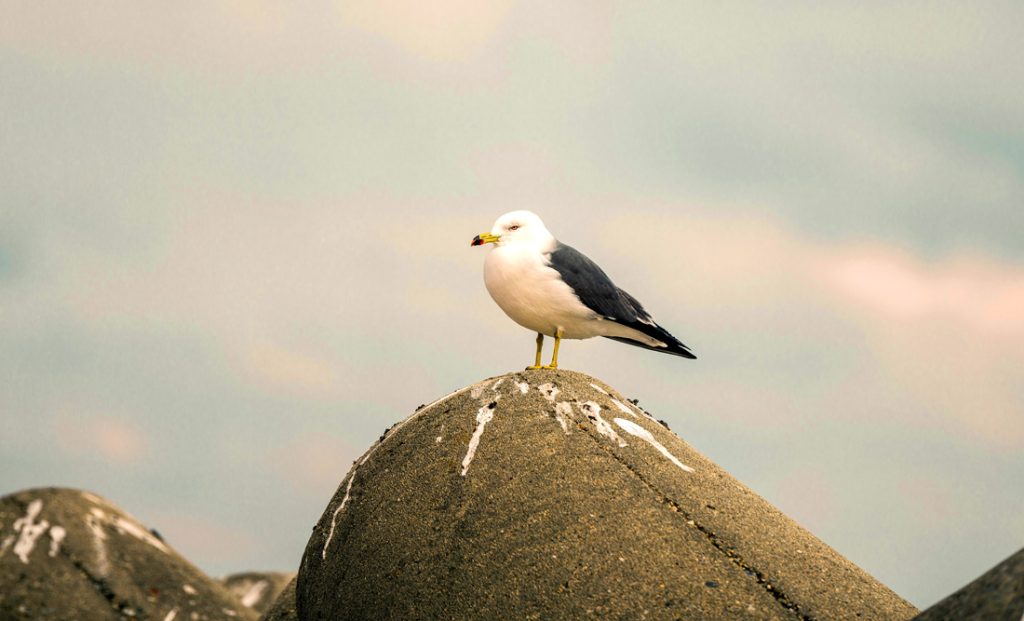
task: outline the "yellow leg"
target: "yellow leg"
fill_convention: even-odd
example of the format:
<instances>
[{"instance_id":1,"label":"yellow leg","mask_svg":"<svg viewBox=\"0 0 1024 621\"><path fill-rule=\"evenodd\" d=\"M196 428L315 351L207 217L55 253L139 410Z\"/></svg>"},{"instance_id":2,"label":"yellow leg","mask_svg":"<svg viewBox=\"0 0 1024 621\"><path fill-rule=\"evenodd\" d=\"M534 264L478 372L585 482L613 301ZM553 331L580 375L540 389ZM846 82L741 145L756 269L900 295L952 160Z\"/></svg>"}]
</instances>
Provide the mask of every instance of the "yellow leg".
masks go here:
<instances>
[{"instance_id":1,"label":"yellow leg","mask_svg":"<svg viewBox=\"0 0 1024 621\"><path fill-rule=\"evenodd\" d=\"M559 347L563 332L562 329L558 329L554 337L555 340L554 345L553 354L551 364L544 368L549 368L553 369L557 368L557 359Z\"/></svg>"},{"instance_id":2,"label":"yellow leg","mask_svg":"<svg viewBox=\"0 0 1024 621\"><path fill-rule=\"evenodd\" d=\"M542 368L541 363L541 356L544 338L543 334L539 333L538 332L536 340L536 350L535 365L527 367L527 370L536 369Z\"/></svg>"}]
</instances>

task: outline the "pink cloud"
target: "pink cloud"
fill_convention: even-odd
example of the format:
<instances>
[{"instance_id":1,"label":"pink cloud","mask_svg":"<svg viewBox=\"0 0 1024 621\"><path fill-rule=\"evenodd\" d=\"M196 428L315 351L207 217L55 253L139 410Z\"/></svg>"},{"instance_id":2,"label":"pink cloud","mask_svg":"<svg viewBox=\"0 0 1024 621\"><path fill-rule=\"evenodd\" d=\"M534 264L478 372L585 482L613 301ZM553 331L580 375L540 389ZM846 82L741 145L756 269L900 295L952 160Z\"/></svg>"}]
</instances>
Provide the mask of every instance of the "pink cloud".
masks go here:
<instances>
[{"instance_id":1,"label":"pink cloud","mask_svg":"<svg viewBox=\"0 0 1024 621\"><path fill-rule=\"evenodd\" d=\"M269 463L272 468L279 471L290 485L299 485L304 491L329 494L334 490L347 473L358 454L349 444L334 436L317 433L297 437L273 452Z\"/></svg>"},{"instance_id":2,"label":"pink cloud","mask_svg":"<svg viewBox=\"0 0 1024 621\"><path fill-rule=\"evenodd\" d=\"M94 416L84 415L80 412L58 414L53 420L53 431L59 445L64 450L71 453L88 455L117 464L132 464L140 462L146 453L149 443L144 433L132 423L123 419L109 416Z\"/></svg>"},{"instance_id":3,"label":"pink cloud","mask_svg":"<svg viewBox=\"0 0 1024 621\"><path fill-rule=\"evenodd\" d=\"M647 300L644 290L660 292L661 300L647 305L659 317L659 307L668 306L692 325L732 336L726 343L735 349L736 343L749 344L731 354L745 356L747 368L742 384L733 391L727 385L715 388L719 395L750 394L753 382L766 382L766 367L781 356L788 364L793 356L814 356L827 379L817 378L793 392L791 381L767 375L767 383L755 388L779 411L799 418L813 409L828 409L834 416L854 417L858 425L877 416L892 417L895 410L902 422L981 442L996 450L1017 450L1024 443L1024 427L1018 419L1024 393L1020 369L1024 368L1024 266L979 253L957 253L930 261L903 248L878 242L826 244L787 228L774 220L752 217L660 216L642 215L608 221L604 239L609 247L597 251L620 251L619 266L634 264L635 272L622 278L637 284L632 292ZM627 238L643 239L642 254L611 241ZM736 416L756 420L752 408L736 403ZM837 407L855 394L862 405ZM728 404L737 397L711 396L719 405Z\"/></svg>"},{"instance_id":4,"label":"pink cloud","mask_svg":"<svg viewBox=\"0 0 1024 621\"><path fill-rule=\"evenodd\" d=\"M902 320L933 317L950 319L980 333L1004 336L1024 336L1024 268L1001 263L991 258L975 256L956 256L937 262L927 262L890 247L874 245L840 250L828 262L823 269L825 280L842 295L871 310Z\"/></svg>"},{"instance_id":5,"label":"pink cloud","mask_svg":"<svg viewBox=\"0 0 1024 621\"><path fill-rule=\"evenodd\" d=\"M258 546L254 537L241 528L233 528L199 517L176 512L162 512L158 511L150 515L146 525L157 530L169 545L190 561L204 566L216 563L236 562L240 558L248 558Z\"/></svg>"},{"instance_id":6,"label":"pink cloud","mask_svg":"<svg viewBox=\"0 0 1024 621\"><path fill-rule=\"evenodd\" d=\"M316 355L268 343L250 345L242 352L239 364L244 374L256 383L293 394L310 397L329 396L339 390L339 373L332 362Z\"/></svg>"}]
</instances>

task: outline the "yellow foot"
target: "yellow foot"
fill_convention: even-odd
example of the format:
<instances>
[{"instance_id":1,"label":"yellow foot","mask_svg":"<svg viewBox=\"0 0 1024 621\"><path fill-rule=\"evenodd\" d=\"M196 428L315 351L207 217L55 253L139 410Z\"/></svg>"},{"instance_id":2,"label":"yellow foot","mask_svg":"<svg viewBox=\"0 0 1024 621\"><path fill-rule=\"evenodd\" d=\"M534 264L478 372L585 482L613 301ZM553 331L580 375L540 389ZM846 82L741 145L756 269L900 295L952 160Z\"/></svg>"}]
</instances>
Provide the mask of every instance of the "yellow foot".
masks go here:
<instances>
[{"instance_id":1,"label":"yellow foot","mask_svg":"<svg viewBox=\"0 0 1024 621\"><path fill-rule=\"evenodd\" d=\"M537 370L545 367L531 365L531 366L526 367L525 371L526 370Z\"/></svg>"},{"instance_id":2,"label":"yellow foot","mask_svg":"<svg viewBox=\"0 0 1024 621\"><path fill-rule=\"evenodd\" d=\"M551 365L546 365L538 368L549 369L556 369L558 368L557 364L549 364Z\"/></svg>"}]
</instances>

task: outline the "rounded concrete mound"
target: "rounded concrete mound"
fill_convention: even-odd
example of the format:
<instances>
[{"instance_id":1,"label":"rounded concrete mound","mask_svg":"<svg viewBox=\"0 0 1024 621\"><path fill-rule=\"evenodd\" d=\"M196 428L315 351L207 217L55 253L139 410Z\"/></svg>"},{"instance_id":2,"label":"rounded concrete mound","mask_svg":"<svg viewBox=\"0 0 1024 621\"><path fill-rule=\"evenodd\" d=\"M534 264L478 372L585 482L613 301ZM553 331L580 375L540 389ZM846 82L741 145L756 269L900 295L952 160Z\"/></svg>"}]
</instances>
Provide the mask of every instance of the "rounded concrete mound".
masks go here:
<instances>
[{"instance_id":1,"label":"rounded concrete mound","mask_svg":"<svg viewBox=\"0 0 1024 621\"><path fill-rule=\"evenodd\" d=\"M1024 618L1024 549L1021 549L964 587L934 605L915 617L913 621L976 621L995 620L1018 621Z\"/></svg>"},{"instance_id":2,"label":"rounded concrete mound","mask_svg":"<svg viewBox=\"0 0 1024 621\"><path fill-rule=\"evenodd\" d=\"M216 620L235 621L256 619L256 613L242 605L227 589L180 556L156 533L110 502L89 492L60 488L26 490L0 498L0 619L42 621L94 621L141 619L205 621Z\"/></svg>"},{"instance_id":3,"label":"rounded concrete mound","mask_svg":"<svg viewBox=\"0 0 1024 621\"><path fill-rule=\"evenodd\" d=\"M608 386L581 373L540 369L495 377L458 391L422 408L387 432L354 465L337 490L307 544L296 583L296 607L302 620L385 619L574 619L588 617L624 619L910 619L916 609L792 521Z\"/></svg>"}]
</instances>

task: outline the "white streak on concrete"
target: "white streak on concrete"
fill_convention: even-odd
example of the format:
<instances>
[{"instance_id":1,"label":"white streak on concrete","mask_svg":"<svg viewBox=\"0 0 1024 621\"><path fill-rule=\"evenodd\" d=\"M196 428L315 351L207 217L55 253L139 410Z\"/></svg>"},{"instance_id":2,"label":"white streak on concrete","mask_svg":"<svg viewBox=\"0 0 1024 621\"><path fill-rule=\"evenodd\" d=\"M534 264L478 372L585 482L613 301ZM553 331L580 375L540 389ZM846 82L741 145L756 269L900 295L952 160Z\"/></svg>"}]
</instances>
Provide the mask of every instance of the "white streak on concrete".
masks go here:
<instances>
[{"instance_id":1,"label":"white streak on concrete","mask_svg":"<svg viewBox=\"0 0 1024 621\"><path fill-rule=\"evenodd\" d=\"M0 557L2 557L10 547L13 543L16 537L13 535L6 536L0 544Z\"/></svg>"},{"instance_id":2,"label":"white streak on concrete","mask_svg":"<svg viewBox=\"0 0 1024 621\"><path fill-rule=\"evenodd\" d=\"M555 407L555 415L565 434L568 435L571 433L569 423L572 416L572 410L570 402L563 401L556 404Z\"/></svg>"},{"instance_id":3,"label":"white streak on concrete","mask_svg":"<svg viewBox=\"0 0 1024 621\"><path fill-rule=\"evenodd\" d=\"M599 386L593 383L590 383L591 388L592 387L601 393L605 395L609 395L610 394Z\"/></svg>"},{"instance_id":4,"label":"white streak on concrete","mask_svg":"<svg viewBox=\"0 0 1024 621\"><path fill-rule=\"evenodd\" d=\"M29 503L25 516L15 521L13 527L15 531L20 531L20 535L14 545L13 551L24 564L28 564L30 555L34 548L37 540L49 527L49 522L41 519L37 524L35 521L42 509L42 499L36 499Z\"/></svg>"},{"instance_id":5,"label":"white streak on concrete","mask_svg":"<svg viewBox=\"0 0 1024 621\"><path fill-rule=\"evenodd\" d=\"M418 417L423 413L444 402L468 391L473 398L478 398L485 388L482 383L471 386L465 387L440 398L429 404L419 409L413 414L390 429L385 437L373 445L361 459L355 464L350 472L345 497L333 514L330 529L322 551L322 558L326 559L327 550L335 532L338 517L342 510L349 500L352 486L358 467L365 463L375 452L381 446L404 426Z\"/></svg>"},{"instance_id":6,"label":"white streak on concrete","mask_svg":"<svg viewBox=\"0 0 1024 621\"><path fill-rule=\"evenodd\" d=\"M109 515L97 507L90 509L90 514L96 525L86 523L94 533L102 533L102 538L106 540L106 535L99 526L104 523L109 525L122 535L129 535L166 553L171 552L165 544L142 525L132 518L120 515Z\"/></svg>"},{"instance_id":7,"label":"white streak on concrete","mask_svg":"<svg viewBox=\"0 0 1024 621\"><path fill-rule=\"evenodd\" d=\"M438 435L435 439L435 443L439 444L440 443L442 442L445 425L443 424L442 423L440 430L440 435Z\"/></svg>"},{"instance_id":8,"label":"white streak on concrete","mask_svg":"<svg viewBox=\"0 0 1024 621\"><path fill-rule=\"evenodd\" d=\"M93 545L96 556L98 568L98 572L101 577L105 577L109 574L110 566L105 543L107 536L102 526L102 520L103 512L94 507L85 518L86 527L93 533Z\"/></svg>"},{"instance_id":9,"label":"white streak on concrete","mask_svg":"<svg viewBox=\"0 0 1024 621\"><path fill-rule=\"evenodd\" d=\"M553 402L560 391L558 388L551 383L547 383L537 386L537 388L547 400Z\"/></svg>"},{"instance_id":10,"label":"white streak on concrete","mask_svg":"<svg viewBox=\"0 0 1024 621\"><path fill-rule=\"evenodd\" d=\"M265 580L260 580L251 585L249 588L240 598L241 603L247 608L251 608L258 603L269 586L269 582Z\"/></svg>"},{"instance_id":11,"label":"white streak on concrete","mask_svg":"<svg viewBox=\"0 0 1024 621\"><path fill-rule=\"evenodd\" d=\"M461 394L464 392L474 390L477 386L469 386L450 393L421 408L407 420L414 418L421 412ZM482 393L482 386L480 390Z\"/></svg>"},{"instance_id":12,"label":"white streak on concrete","mask_svg":"<svg viewBox=\"0 0 1024 621\"><path fill-rule=\"evenodd\" d=\"M462 467L461 476L465 477L468 471L470 465L474 457L485 427L487 423L493 419L494 413L493 409L487 405L485 405L478 409L476 416L477 425L469 442L467 452L462 462Z\"/></svg>"},{"instance_id":13,"label":"white streak on concrete","mask_svg":"<svg viewBox=\"0 0 1024 621\"><path fill-rule=\"evenodd\" d=\"M598 433L607 437L618 444L621 448L627 446L627 443L618 435L610 424L602 418L600 413L601 409L599 405L591 400L580 405L581 409L586 416L592 420Z\"/></svg>"},{"instance_id":14,"label":"white streak on concrete","mask_svg":"<svg viewBox=\"0 0 1024 621\"><path fill-rule=\"evenodd\" d=\"M503 383L504 379L505 378L499 378L491 387L492 390L496 391L501 384Z\"/></svg>"},{"instance_id":15,"label":"white streak on concrete","mask_svg":"<svg viewBox=\"0 0 1024 621\"><path fill-rule=\"evenodd\" d=\"M687 472L694 472L694 469L682 463L658 441L654 437L648 430L629 420L615 417L614 421L618 426L628 433L644 440L649 443L677 466Z\"/></svg>"},{"instance_id":16,"label":"white streak on concrete","mask_svg":"<svg viewBox=\"0 0 1024 621\"><path fill-rule=\"evenodd\" d=\"M121 534L128 534L160 550L165 553L169 553L169 548L149 531L143 526L121 516L114 515L111 524Z\"/></svg>"},{"instance_id":17,"label":"white streak on concrete","mask_svg":"<svg viewBox=\"0 0 1024 621\"><path fill-rule=\"evenodd\" d=\"M49 534L51 541L49 552L49 557L55 557L58 553L62 542L66 536L66 531L63 527L55 525L50 528Z\"/></svg>"},{"instance_id":18,"label":"white streak on concrete","mask_svg":"<svg viewBox=\"0 0 1024 621\"><path fill-rule=\"evenodd\" d=\"M179 608L175 608L170 610L164 618L163 621L174 621L177 615Z\"/></svg>"},{"instance_id":19,"label":"white streak on concrete","mask_svg":"<svg viewBox=\"0 0 1024 621\"><path fill-rule=\"evenodd\" d=\"M82 490L81 495L95 504L117 509L113 505L104 499L89 492L83 491Z\"/></svg>"},{"instance_id":20,"label":"white streak on concrete","mask_svg":"<svg viewBox=\"0 0 1024 621\"><path fill-rule=\"evenodd\" d=\"M519 390L521 394L527 394L529 390L530 386L528 382L517 382L516 385Z\"/></svg>"},{"instance_id":21,"label":"white streak on concrete","mask_svg":"<svg viewBox=\"0 0 1024 621\"><path fill-rule=\"evenodd\" d=\"M355 477L356 471L361 461L354 465L349 475L349 479L346 487L345 494L341 502L332 514L332 519L331 526L322 551L322 558L326 559L327 550L333 537L335 531L338 516L345 507L350 499L350 493Z\"/></svg>"},{"instance_id":22,"label":"white streak on concrete","mask_svg":"<svg viewBox=\"0 0 1024 621\"><path fill-rule=\"evenodd\" d=\"M634 412L621 402L616 399L612 398L611 400L614 405L622 412L635 418L637 418L637 416Z\"/></svg>"},{"instance_id":23,"label":"white streak on concrete","mask_svg":"<svg viewBox=\"0 0 1024 621\"><path fill-rule=\"evenodd\" d=\"M233 610L226 608L222 608L222 613L229 617L236 617L238 613Z\"/></svg>"},{"instance_id":24,"label":"white streak on concrete","mask_svg":"<svg viewBox=\"0 0 1024 621\"><path fill-rule=\"evenodd\" d=\"M182 587L183 591L187 594L191 595L195 595L197 594L197 590L189 584L184 584Z\"/></svg>"}]
</instances>

